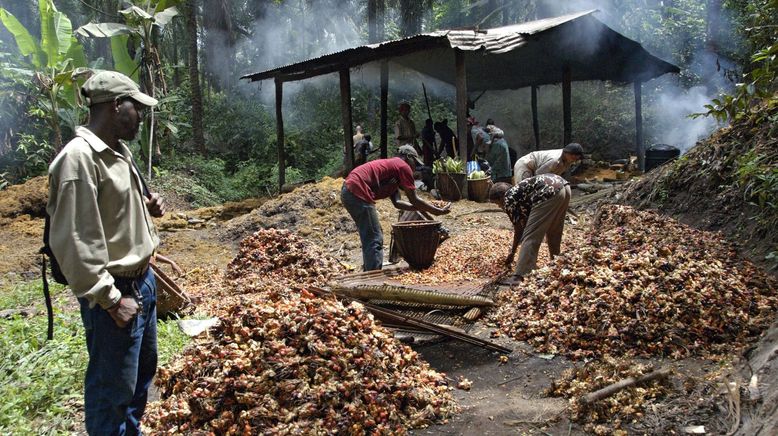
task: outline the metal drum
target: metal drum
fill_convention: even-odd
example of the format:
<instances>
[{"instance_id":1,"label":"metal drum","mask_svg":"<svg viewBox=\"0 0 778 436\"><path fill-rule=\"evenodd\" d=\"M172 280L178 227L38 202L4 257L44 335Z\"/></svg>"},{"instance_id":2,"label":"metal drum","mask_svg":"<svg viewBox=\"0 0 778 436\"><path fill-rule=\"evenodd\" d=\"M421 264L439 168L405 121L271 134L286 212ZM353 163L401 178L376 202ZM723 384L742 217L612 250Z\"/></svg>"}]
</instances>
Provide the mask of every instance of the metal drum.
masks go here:
<instances>
[{"instance_id":1,"label":"metal drum","mask_svg":"<svg viewBox=\"0 0 778 436\"><path fill-rule=\"evenodd\" d=\"M645 153L645 173L663 164L668 161L678 158L680 155L680 150L673 146L666 144L654 144L647 149Z\"/></svg>"}]
</instances>

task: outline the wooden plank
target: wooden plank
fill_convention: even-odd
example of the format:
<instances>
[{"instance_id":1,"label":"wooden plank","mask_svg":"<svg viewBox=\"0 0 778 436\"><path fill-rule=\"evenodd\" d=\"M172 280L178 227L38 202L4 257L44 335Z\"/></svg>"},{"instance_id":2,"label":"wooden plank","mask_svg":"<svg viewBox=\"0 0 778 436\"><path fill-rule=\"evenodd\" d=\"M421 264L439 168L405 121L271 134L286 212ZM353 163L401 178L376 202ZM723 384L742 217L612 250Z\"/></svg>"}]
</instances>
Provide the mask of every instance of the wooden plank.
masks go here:
<instances>
[{"instance_id":1,"label":"wooden plank","mask_svg":"<svg viewBox=\"0 0 778 436\"><path fill-rule=\"evenodd\" d=\"M385 60L381 62L380 69L380 155L382 159L388 158L388 75L388 61Z\"/></svg>"},{"instance_id":2,"label":"wooden plank","mask_svg":"<svg viewBox=\"0 0 778 436\"><path fill-rule=\"evenodd\" d=\"M638 167L641 171L645 171L645 153L643 141L642 110L642 83L641 81L634 82L635 108L636 136L636 150Z\"/></svg>"},{"instance_id":3,"label":"wooden plank","mask_svg":"<svg viewBox=\"0 0 778 436\"><path fill-rule=\"evenodd\" d=\"M405 315L367 303L359 301L359 303L363 305L373 314L375 318L383 322L387 322L393 325L402 325L443 335L491 350L506 354L510 354L513 350L462 332L461 331L431 323ZM332 292L316 287L309 287L306 289L318 296L322 296L333 295ZM357 300L342 296L337 296L339 298L348 302Z\"/></svg>"},{"instance_id":4,"label":"wooden plank","mask_svg":"<svg viewBox=\"0 0 778 436\"><path fill-rule=\"evenodd\" d=\"M347 68L339 72L340 80L341 110L344 135L344 176L348 174L354 167L352 114L351 99L350 72Z\"/></svg>"},{"instance_id":5,"label":"wooden plank","mask_svg":"<svg viewBox=\"0 0 778 436\"><path fill-rule=\"evenodd\" d=\"M539 131L538 108L538 87L534 85L531 88L531 100L532 122L535 144L535 149L540 151L540 136Z\"/></svg>"},{"instance_id":6,"label":"wooden plank","mask_svg":"<svg viewBox=\"0 0 778 436\"><path fill-rule=\"evenodd\" d=\"M463 160L467 160L467 138L469 134L467 123L467 81L465 59L465 53L461 50L455 48L456 90L457 131L459 146L459 158Z\"/></svg>"},{"instance_id":7,"label":"wooden plank","mask_svg":"<svg viewBox=\"0 0 778 436\"><path fill-rule=\"evenodd\" d=\"M279 194L285 182L285 155L284 132L282 109L283 95L283 83L279 78L275 78L275 95L277 134L277 151L279 175Z\"/></svg>"},{"instance_id":8,"label":"wooden plank","mask_svg":"<svg viewBox=\"0 0 778 436\"><path fill-rule=\"evenodd\" d=\"M571 94L572 73L570 67L565 67L563 71L563 123L564 125L563 146L569 144L572 140Z\"/></svg>"}]
</instances>

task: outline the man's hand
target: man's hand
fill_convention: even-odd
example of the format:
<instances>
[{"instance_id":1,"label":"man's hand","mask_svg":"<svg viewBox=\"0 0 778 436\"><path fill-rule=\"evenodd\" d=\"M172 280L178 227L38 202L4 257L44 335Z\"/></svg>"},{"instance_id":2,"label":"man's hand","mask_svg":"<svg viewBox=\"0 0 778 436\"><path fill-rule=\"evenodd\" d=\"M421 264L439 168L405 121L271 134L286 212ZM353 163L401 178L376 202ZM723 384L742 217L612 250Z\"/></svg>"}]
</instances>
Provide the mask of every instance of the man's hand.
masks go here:
<instances>
[{"instance_id":1,"label":"man's hand","mask_svg":"<svg viewBox=\"0 0 778 436\"><path fill-rule=\"evenodd\" d=\"M162 217L166 210L165 206L164 201L161 196L157 193L151 193L149 197L145 198L147 208L150 214L154 217Z\"/></svg>"},{"instance_id":2,"label":"man's hand","mask_svg":"<svg viewBox=\"0 0 778 436\"><path fill-rule=\"evenodd\" d=\"M444 215L450 213L450 210L451 204L449 201L449 203L442 207L438 208L435 208L438 210L434 213L437 215Z\"/></svg>"},{"instance_id":3,"label":"man's hand","mask_svg":"<svg viewBox=\"0 0 778 436\"><path fill-rule=\"evenodd\" d=\"M115 305L107 309L106 310L119 328L123 328L138 314L139 306L133 297L122 297Z\"/></svg>"}]
</instances>

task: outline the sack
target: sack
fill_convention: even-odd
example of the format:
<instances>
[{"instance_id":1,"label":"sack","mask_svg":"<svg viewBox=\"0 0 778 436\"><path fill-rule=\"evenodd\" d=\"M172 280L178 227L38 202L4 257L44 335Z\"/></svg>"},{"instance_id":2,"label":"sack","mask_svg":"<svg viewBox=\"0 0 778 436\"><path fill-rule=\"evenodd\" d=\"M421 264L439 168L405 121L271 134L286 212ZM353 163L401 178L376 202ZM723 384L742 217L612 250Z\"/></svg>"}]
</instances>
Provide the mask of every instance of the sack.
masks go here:
<instances>
[{"instance_id":1,"label":"sack","mask_svg":"<svg viewBox=\"0 0 778 436\"><path fill-rule=\"evenodd\" d=\"M61 268L52 251L49 243L50 227L50 218L48 214L46 214L44 227L43 242L44 246L40 249L40 253L48 257L51 268L51 275L55 282L65 285L68 284L67 280L62 272Z\"/></svg>"}]
</instances>

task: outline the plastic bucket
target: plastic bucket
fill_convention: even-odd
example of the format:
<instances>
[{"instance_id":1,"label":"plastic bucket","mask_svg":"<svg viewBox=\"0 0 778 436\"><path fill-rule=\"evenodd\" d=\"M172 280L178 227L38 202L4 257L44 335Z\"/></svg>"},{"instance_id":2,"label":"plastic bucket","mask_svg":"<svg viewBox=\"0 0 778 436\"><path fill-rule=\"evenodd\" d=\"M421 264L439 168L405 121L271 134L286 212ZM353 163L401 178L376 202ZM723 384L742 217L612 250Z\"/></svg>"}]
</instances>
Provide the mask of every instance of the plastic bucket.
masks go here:
<instances>
[{"instance_id":1,"label":"plastic bucket","mask_svg":"<svg viewBox=\"0 0 778 436\"><path fill-rule=\"evenodd\" d=\"M439 221L406 221L393 224L392 227L393 237L401 255L412 268L419 269L423 269L429 267L434 261L436 251L440 242L440 234L439 232L441 224Z\"/></svg>"}]
</instances>

